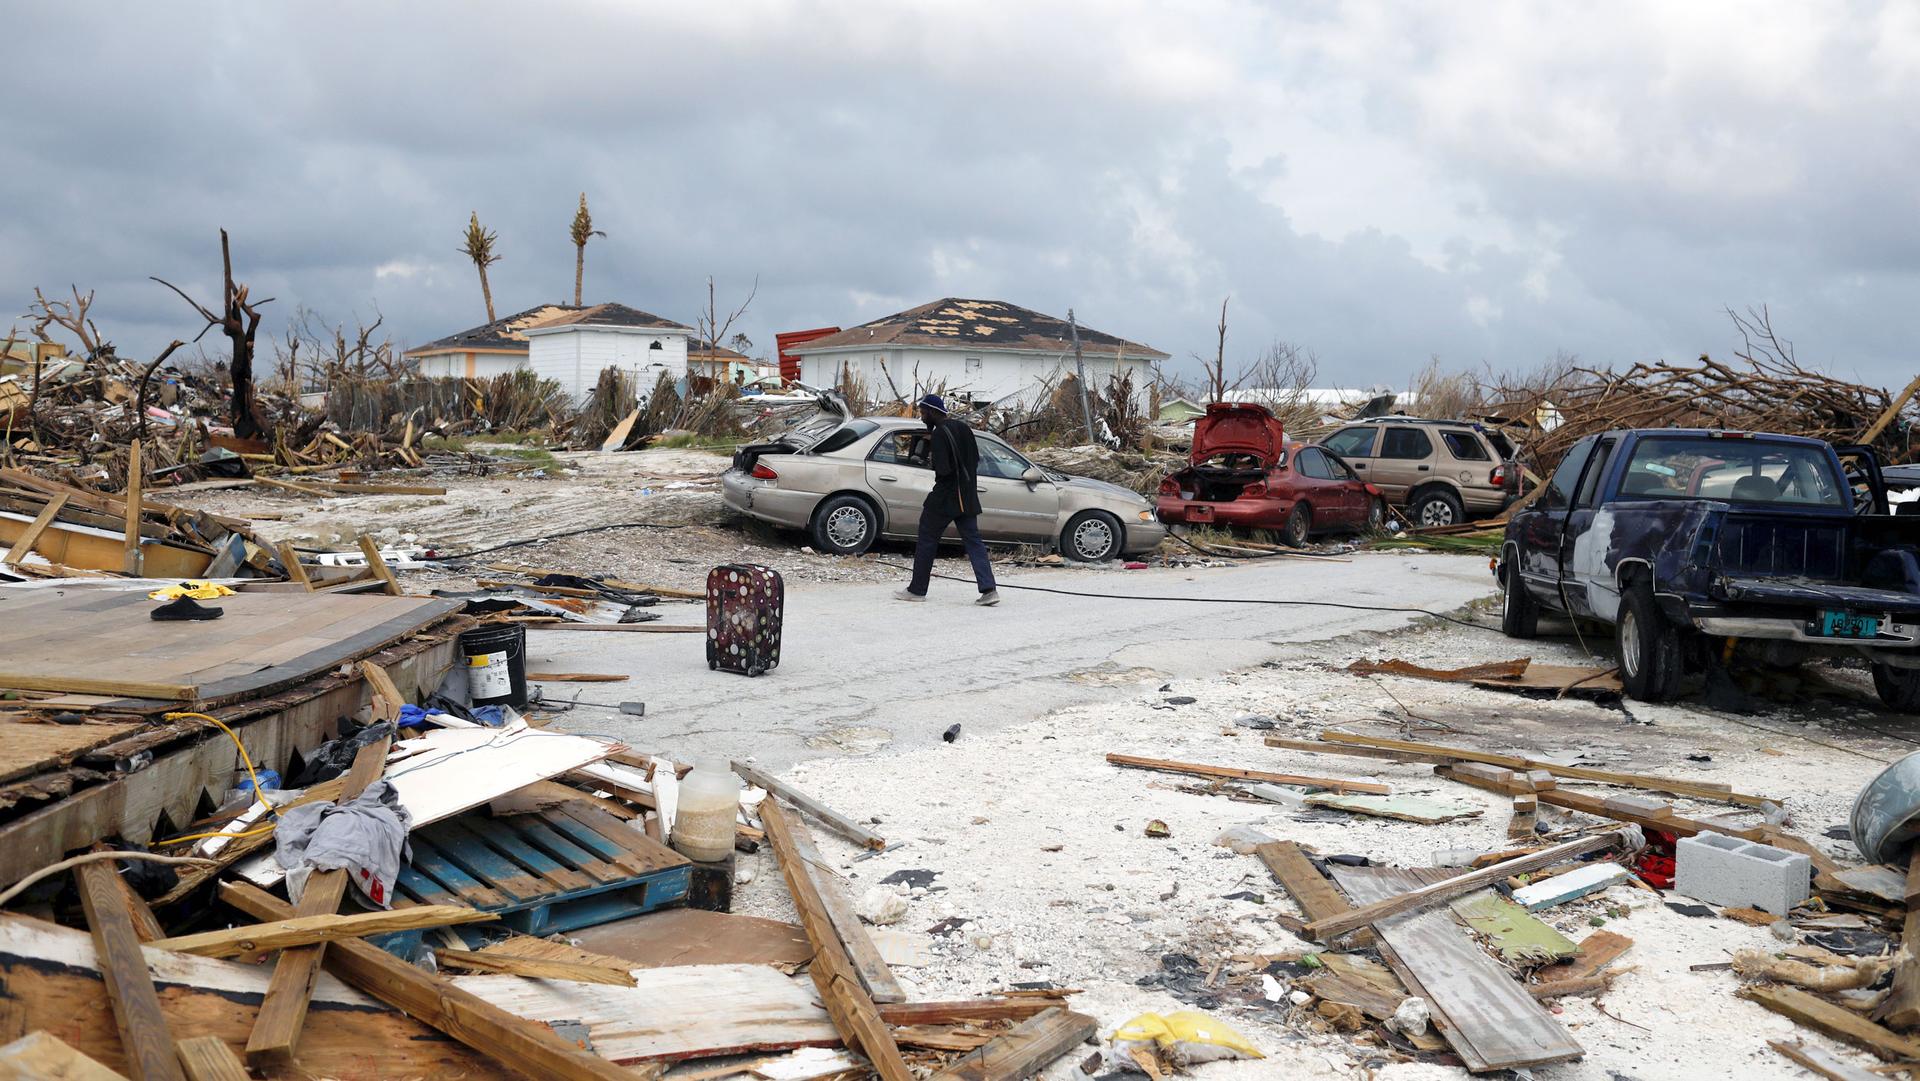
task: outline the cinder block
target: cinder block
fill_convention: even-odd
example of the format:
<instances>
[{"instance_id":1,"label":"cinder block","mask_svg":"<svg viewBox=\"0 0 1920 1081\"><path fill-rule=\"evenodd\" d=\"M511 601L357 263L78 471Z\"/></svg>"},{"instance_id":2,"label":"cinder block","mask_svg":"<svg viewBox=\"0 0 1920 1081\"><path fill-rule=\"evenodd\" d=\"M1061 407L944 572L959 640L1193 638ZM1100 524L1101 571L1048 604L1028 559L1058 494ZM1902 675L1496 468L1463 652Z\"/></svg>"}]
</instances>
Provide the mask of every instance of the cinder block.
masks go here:
<instances>
[{"instance_id":1,"label":"cinder block","mask_svg":"<svg viewBox=\"0 0 1920 1081\"><path fill-rule=\"evenodd\" d=\"M1716 833L1703 833L1677 841L1675 891L1703 901L1723 906L1749 907L1782 916L1809 897L1812 871L1808 856Z\"/></svg>"}]
</instances>

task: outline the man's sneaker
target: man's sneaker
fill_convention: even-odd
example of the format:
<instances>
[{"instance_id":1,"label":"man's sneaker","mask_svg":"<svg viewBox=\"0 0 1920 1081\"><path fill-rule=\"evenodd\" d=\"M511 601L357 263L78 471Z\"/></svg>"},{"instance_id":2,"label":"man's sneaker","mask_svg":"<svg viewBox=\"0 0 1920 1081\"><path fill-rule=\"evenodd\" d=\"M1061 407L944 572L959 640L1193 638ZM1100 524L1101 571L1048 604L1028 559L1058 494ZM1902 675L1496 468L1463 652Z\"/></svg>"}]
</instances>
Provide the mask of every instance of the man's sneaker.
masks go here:
<instances>
[{"instance_id":1,"label":"man's sneaker","mask_svg":"<svg viewBox=\"0 0 1920 1081\"><path fill-rule=\"evenodd\" d=\"M1001 598L996 589L983 592L979 595L975 602L978 606L994 606L1000 603Z\"/></svg>"},{"instance_id":2,"label":"man's sneaker","mask_svg":"<svg viewBox=\"0 0 1920 1081\"><path fill-rule=\"evenodd\" d=\"M918 594L914 593L908 589L904 588L896 591L893 595L895 600L914 602L924 602L927 597L923 594Z\"/></svg>"}]
</instances>

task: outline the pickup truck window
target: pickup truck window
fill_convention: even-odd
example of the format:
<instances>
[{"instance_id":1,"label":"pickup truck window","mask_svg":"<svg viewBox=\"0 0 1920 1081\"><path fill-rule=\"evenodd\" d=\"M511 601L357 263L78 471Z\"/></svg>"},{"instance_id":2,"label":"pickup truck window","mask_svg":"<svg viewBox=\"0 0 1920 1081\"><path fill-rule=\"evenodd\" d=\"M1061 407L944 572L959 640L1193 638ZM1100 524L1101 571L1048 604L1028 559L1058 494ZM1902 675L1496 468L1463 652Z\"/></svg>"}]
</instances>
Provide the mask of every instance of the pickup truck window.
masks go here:
<instances>
[{"instance_id":1,"label":"pickup truck window","mask_svg":"<svg viewBox=\"0 0 1920 1081\"><path fill-rule=\"evenodd\" d=\"M1580 487L1576 501L1576 506L1587 507L1597 506L1600 480L1606 469L1615 445L1614 439L1605 439L1598 444Z\"/></svg>"},{"instance_id":2,"label":"pickup truck window","mask_svg":"<svg viewBox=\"0 0 1920 1081\"><path fill-rule=\"evenodd\" d=\"M1568 507L1571 503L1575 487L1581 478L1582 470L1594 446L1595 437L1588 437L1570 448L1555 471L1539 500L1541 509L1559 509Z\"/></svg>"},{"instance_id":3,"label":"pickup truck window","mask_svg":"<svg viewBox=\"0 0 1920 1081\"><path fill-rule=\"evenodd\" d=\"M1706 499L1764 505L1848 508L1846 491L1822 448L1806 445L1771 443L1753 440L1677 436L1644 438L1636 444L1620 485L1619 499Z\"/></svg>"}]
</instances>

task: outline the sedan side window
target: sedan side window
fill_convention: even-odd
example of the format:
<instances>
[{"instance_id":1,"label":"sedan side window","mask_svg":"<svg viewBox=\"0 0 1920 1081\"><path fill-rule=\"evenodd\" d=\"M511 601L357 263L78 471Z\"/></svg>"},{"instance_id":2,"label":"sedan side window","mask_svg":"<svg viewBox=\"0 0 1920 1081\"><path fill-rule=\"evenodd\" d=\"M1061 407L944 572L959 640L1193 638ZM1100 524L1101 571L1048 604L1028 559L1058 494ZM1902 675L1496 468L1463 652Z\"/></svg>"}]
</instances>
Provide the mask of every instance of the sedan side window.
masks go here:
<instances>
[{"instance_id":1,"label":"sedan side window","mask_svg":"<svg viewBox=\"0 0 1920 1081\"><path fill-rule=\"evenodd\" d=\"M1345 429L1322 441L1322 445L1334 453L1343 457L1369 457L1371 453L1377 428L1366 426L1358 426Z\"/></svg>"},{"instance_id":2,"label":"sedan side window","mask_svg":"<svg viewBox=\"0 0 1920 1081\"><path fill-rule=\"evenodd\" d=\"M982 476L1018 480L1028 467L1028 462L1010 448L990 438L976 437L979 453L978 474Z\"/></svg>"},{"instance_id":3,"label":"sedan side window","mask_svg":"<svg viewBox=\"0 0 1920 1081\"><path fill-rule=\"evenodd\" d=\"M1417 460L1426 458L1432 454L1432 443L1424 431L1414 428L1388 428L1385 433L1380 458Z\"/></svg>"},{"instance_id":4,"label":"sedan side window","mask_svg":"<svg viewBox=\"0 0 1920 1081\"><path fill-rule=\"evenodd\" d=\"M870 457L876 463L894 464L924 468L930 468L927 443L928 433L923 431L907 430L890 434L878 441Z\"/></svg>"},{"instance_id":5,"label":"sedan side window","mask_svg":"<svg viewBox=\"0 0 1920 1081\"><path fill-rule=\"evenodd\" d=\"M1298 472L1307 477L1315 479L1333 479L1326 457L1316 448L1303 448L1297 454L1294 465Z\"/></svg>"}]
</instances>

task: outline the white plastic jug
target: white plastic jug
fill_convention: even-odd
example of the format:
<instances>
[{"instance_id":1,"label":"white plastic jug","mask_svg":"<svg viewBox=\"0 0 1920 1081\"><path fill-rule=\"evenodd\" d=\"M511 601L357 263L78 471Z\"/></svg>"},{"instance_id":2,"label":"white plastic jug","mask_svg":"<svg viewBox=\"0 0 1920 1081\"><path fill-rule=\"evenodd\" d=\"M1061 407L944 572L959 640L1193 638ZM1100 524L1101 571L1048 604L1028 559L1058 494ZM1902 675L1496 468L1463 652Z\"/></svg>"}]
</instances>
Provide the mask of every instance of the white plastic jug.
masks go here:
<instances>
[{"instance_id":1,"label":"white plastic jug","mask_svg":"<svg viewBox=\"0 0 1920 1081\"><path fill-rule=\"evenodd\" d=\"M678 784L678 798L671 843L673 848L693 861L711 862L723 860L733 851L741 784L724 759L702 759Z\"/></svg>"}]
</instances>

